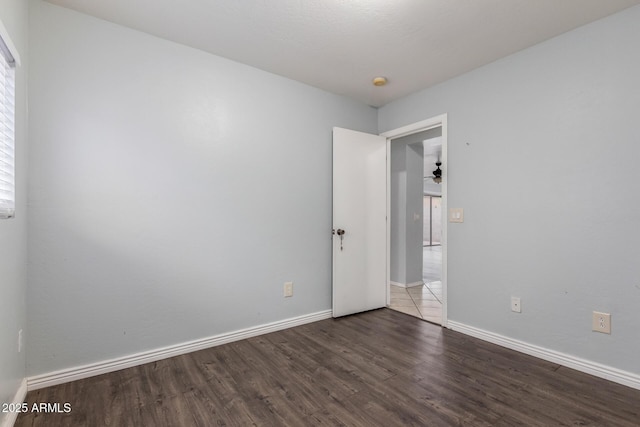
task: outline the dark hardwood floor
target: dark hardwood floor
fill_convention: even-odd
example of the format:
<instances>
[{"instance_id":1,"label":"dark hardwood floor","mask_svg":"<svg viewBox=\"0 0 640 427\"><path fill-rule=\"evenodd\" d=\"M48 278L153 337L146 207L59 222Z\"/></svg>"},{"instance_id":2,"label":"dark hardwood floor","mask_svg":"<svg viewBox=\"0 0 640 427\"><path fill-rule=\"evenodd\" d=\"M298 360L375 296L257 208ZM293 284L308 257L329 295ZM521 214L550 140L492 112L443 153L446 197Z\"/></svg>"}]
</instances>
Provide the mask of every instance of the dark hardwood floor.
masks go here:
<instances>
[{"instance_id":1,"label":"dark hardwood floor","mask_svg":"<svg viewBox=\"0 0 640 427\"><path fill-rule=\"evenodd\" d=\"M116 372L27 393L27 403L70 403L72 410L69 414L32 413L20 414L16 426L216 426L229 425L300 426L327 425L350 426L449 426L453 425L486 426L550 426L563 425L640 426L640 391L597 378L463 335L387 308L334 320L326 320Z\"/></svg>"}]
</instances>

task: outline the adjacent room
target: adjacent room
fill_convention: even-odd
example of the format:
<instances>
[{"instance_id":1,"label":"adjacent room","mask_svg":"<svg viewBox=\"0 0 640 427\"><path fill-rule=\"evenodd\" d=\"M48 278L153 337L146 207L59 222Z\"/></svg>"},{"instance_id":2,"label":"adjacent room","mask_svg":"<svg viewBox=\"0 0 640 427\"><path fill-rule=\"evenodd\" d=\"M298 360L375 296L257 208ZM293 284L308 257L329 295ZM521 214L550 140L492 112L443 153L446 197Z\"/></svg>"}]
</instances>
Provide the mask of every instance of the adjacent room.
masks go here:
<instances>
[{"instance_id":1,"label":"adjacent room","mask_svg":"<svg viewBox=\"0 0 640 427\"><path fill-rule=\"evenodd\" d=\"M442 160L443 156L442 135L442 126L390 140L390 187L389 192L390 216L390 264L389 283L390 293L389 308L441 325L442 321L443 299L442 274L442 225L443 221L442 196Z\"/></svg>"},{"instance_id":2,"label":"adjacent room","mask_svg":"<svg viewBox=\"0 0 640 427\"><path fill-rule=\"evenodd\" d=\"M320 1L0 0L0 385L0 426L383 425L592 425L631 426L640 424L640 309L640 271L635 244L640 240L640 200L635 196L640 154L640 0Z\"/></svg>"}]
</instances>

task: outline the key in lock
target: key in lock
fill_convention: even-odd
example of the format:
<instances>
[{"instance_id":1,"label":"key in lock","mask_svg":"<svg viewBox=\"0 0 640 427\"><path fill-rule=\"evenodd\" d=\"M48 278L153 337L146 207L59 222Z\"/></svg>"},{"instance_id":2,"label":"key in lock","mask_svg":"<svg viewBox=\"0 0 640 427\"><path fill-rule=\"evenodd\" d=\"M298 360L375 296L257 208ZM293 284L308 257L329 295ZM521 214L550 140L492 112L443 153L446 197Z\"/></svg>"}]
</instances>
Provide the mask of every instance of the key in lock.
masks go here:
<instances>
[{"instance_id":1,"label":"key in lock","mask_svg":"<svg viewBox=\"0 0 640 427\"><path fill-rule=\"evenodd\" d=\"M340 238L340 249L342 252L343 248L343 241L345 233L345 230L341 229L338 229L335 234L337 234Z\"/></svg>"}]
</instances>

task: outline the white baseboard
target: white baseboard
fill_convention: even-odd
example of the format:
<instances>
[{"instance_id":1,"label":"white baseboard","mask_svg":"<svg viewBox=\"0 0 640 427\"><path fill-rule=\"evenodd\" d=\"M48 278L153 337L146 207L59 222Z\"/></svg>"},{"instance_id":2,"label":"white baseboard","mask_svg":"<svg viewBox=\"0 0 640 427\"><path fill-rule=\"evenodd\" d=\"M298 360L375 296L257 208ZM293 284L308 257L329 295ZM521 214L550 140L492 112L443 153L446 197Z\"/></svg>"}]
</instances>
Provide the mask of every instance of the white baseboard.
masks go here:
<instances>
[{"instance_id":1,"label":"white baseboard","mask_svg":"<svg viewBox=\"0 0 640 427\"><path fill-rule=\"evenodd\" d=\"M390 281L390 284L396 286L404 288L407 288L419 286L423 285L425 283L422 281L414 282L406 284L398 282Z\"/></svg>"},{"instance_id":2,"label":"white baseboard","mask_svg":"<svg viewBox=\"0 0 640 427\"><path fill-rule=\"evenodd\" d=\"M29 377L27 381L28 390L33 390L86 378L148 363L212 347L252 337L277 331L317 321L332 318L332 310L323 311L274 322L210 337L117 358L90 364Z\"/></svg>"},{"instance_id":3,"label":"white baseboard","mask_svg":"<svg viewBox=\"0 0 640 427\"><path fill-rule=\"evenodd\" d=\"M542 359L614 382L640 390L640 376L632 373L573 356L551 350L470 326L457 322L448 320L448 328L483 340Z\"/></svg>"},{"instance_id":4,"label":"white baseboard","mask_svg":"<svg viewBox=\"0 0 640 427\"><path fill-rule=\"evenodd\" d=\"M11 403L17 406L23 403L25 400L27 392L27 379L23 379ZM4 414L5 415L3 419L1 419L0 426L5 427L13 427L17 419L19 412L9 412Z\"/></svg>"}]
</instances>

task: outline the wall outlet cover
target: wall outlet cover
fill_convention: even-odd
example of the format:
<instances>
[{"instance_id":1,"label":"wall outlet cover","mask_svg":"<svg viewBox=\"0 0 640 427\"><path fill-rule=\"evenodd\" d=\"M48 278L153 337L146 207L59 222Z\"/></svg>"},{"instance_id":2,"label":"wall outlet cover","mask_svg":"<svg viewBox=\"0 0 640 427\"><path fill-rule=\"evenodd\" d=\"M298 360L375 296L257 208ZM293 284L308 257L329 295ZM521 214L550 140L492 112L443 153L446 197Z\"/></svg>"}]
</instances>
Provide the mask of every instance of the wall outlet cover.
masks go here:
<instances>
[{"instance_id":1,"label":"wall outlet cover","mask_svg":"<svg viewBox=\"0 0 640 427\"><path fill-rule=\"evenodd\" d=\"M521 301L519 297L511 297L511 311L519 313L521 313Z\"/></svg>"},{"instance_id":2,"label":"wall outlet cover","mask_svg":"<svg viewBox=\"0 0 640 427\"><path fill-rule=\"evenodd\" d=\"M284 285L284 297L292 297L293 295L293 282L285 282Z\"/></svg>"},{"instance_id":3,"label":"wall outlet cover","mask_svg":"<svg viewBox=\"0 0 640 427\"><path fill-rule=\"evenodd\" d=\"M607 334L611 334L611 315L608 313L597 312L594 310L592 318L592 329L593 331Z\"/></svg>"}]
</instances>

